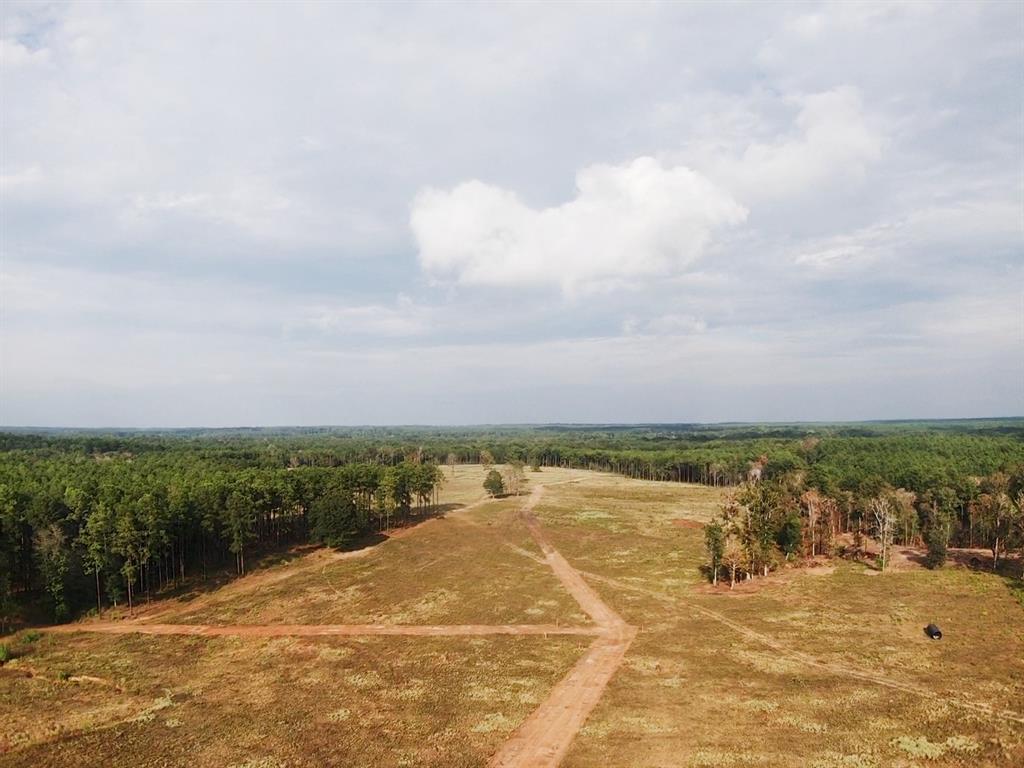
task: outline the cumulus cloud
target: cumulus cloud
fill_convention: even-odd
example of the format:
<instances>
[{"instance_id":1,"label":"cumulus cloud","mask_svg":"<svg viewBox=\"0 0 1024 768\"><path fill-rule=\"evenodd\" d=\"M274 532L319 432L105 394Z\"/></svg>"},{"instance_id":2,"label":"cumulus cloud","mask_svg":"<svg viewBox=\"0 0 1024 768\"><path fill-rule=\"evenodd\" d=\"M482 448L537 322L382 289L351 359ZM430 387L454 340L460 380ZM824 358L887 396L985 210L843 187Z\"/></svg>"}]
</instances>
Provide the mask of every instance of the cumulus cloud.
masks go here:
<instances>
[{"instance_id":1,"label":"cumulus cloud","mask_svg":"<svg viewBox=\"0 0 1024 768\"><path fill-rule=\"evenodd\" d=\"M702 254L716 230L743 222L748 211L703 175L684 167L665 167L651 157L642 157L624 165L592 165L576 173L576 198L559 206L540 209L529 207L514 192L473 180L447 190L427 188L417 195L412 206L411 225L419 251L420 264L430 275L469 285L557 284L566 293L595 290L683 271Z\"/></svg>"}]
</instances>

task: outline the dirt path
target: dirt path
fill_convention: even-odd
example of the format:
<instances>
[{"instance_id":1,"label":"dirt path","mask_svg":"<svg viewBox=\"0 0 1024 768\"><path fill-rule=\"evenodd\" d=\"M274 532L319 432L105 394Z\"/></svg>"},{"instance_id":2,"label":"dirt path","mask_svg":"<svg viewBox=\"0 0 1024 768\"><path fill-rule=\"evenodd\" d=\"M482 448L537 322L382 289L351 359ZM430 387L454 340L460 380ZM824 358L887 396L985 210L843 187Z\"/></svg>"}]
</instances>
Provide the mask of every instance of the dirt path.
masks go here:
<instances>
[{"instance_id":1,"label":"dirt path","mask_svg":"<svg viewBox=\"0 0 1024 768\"><path fill-rule=\"evenodd\" d=\"M600 700L607 685L621 664L637 630L628 625L600 597L583 578L547 540L532 511L541 498L544 486L537 486L532 492L522 511L522 518L542 551L546 562L566 589L596 624L599 637L531 715L527 718L489 762L490 768L554 768L559 765L591 712Z\"/></svg>"},{"instance_id":2,"label":"dirt path","mask_svg":"<svg viewBox=\"0 0 1024 768\"><path fill-rule=\"evenodd\" d=\"M791 648L787 645L731 619L718 612L674 595L644 588L594 573L583 572L584 576L620 589L637 592L676 606L683 604L704 616L725 625L739 634L777 651L783 656L799 663L837 676L855 679L889 688L1012 722L1024 723L1024 715L1008 710L998 710L986 704L946 696L895 678L890 675L862 670L840 664L825 662Z\"/></svg>"},{"instance_id":3,"label":"dirt path","mask_svg":"<svg viewBox=\"0 0 1024 768\"><path fill-rule=\"evenodd\" d=\"M601 634L600 628L551 625L397 625L375 624L331 625L218 625L115 622L114 621L52 626L46 631L58 633L88 632L114 634L268 637L295 636L435 636L540 635L572 635L591 636Z\"/></svg>"}]
</instances>

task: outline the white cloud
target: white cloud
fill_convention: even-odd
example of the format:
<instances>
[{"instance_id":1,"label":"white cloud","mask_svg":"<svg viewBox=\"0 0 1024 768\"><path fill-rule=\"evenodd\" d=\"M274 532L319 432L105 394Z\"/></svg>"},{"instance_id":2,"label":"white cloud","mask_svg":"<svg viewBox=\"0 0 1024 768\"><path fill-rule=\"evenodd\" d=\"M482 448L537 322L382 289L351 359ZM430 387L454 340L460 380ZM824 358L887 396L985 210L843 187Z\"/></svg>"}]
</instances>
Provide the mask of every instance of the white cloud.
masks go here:
<instances>
[{"instance_id":1,"label":"white cloud","mask_svg":"<svg viewBox=\"0 0 1024 768\"><path fill-rule=\"evenodd\" d=\"M205 334L212 327L246 335L298 338L313 336L376 337L398 338L422 335L431 328L431 311L400 294L394 303L346 303L321 293L293 294L219 281L178 279L170 280L147 274L105 274L76 269L41 267L11 261L0 272L0 295L5 330L46 326L61 328L84 327L93 324L115 328L134 324L149 328L173 325L182 335Z\"/></svg>"},{"instance_id":2,"label":"white cloud","mask_svg":"<svg viewBox=\"0 0 1024 768\"><path fill-rule=\"evenodd\" d=\"M461 7L328 4L22 3L0 2L3 246L0 292L0 421L89 423L355 421L712 418L1000 413L1021 411L1020 298L992 296L1022 284L1019 8L1010 3L752 5L744 9L696 4L604 4L583 15L567 6L482 5ZM593 301L552 301L553 292L588 293L612 288ZM553 290L465 290L466 286L551 286Z\"/></svg>"},{"instance_id":3,"label":"white cloud","mask_svg":"<svg viewBox=\"0 0 1024 768\"><path fill-rule=\"evenodd\" d=\"M839 245L832 247L800 253L794 259L795 264L810 267L821 270L829 269L841 265L848 264L857 259L864 251L864 246L855 244Z\"/></svg>"},{"instance_id":4,"label":"white cloud","mask_svg":"<svg viewBox=\"0 0 1024 768\"><path fill-rule=\"evenodd\" d=\"M45 48L33 50L15 40L0 37L0 71L8 72L22 68L45 65L50 62L50 51Z\"/></svg>"},{"instance_id":5,"label":"white cloud","mask_svg":"<svg viewBox=\"0 0 1024 768\"><path fill-rule=\"evenodd\" d=\"M630 335L677 336L685 336L704 333L707 329L707 324L704 319L691 314L667 313L644 322L634 317L628 317L623 326L623 334Z\"/></svg>"},{"instance_id":6,"label":"white cloud","mask_svg":"<svg viewBox=\"0 0 1024 768\"><path fill-rule=\"evenodd\" d=\"M513 192L477 181L464 182L449 191L429 188L421 191L414 200L410 222L418 246L420 264L429 274L471 285L557 284L566 293L597 290L657 276L673 275L687 268L702 254L717 229L742 222L748 212L733 199L703 176L685 167L664 167L651 157L642 157L622 166L595 165L582 169L576 176L576 198L562 205L541 209L530 208Z\"/></svg>"},{"instance_id":7,"label":"white cloud","mask_svg":"<svg viewBox=\"0 0 1024 768\"><path fill-rule=\"evenodd\" d=\"M301 231L291 225L302 222L288 221L288 217L295 218L296 207L290 199L276 190L271 182L258 176L233 179L224 190L215 192L188 192L180 194L159 193L151 196L138 196L134 201L133 214L149 217L172 212L194 217L198 219L227 224L240 232L259 237L280 239L301 237Z\"/></svg>"},{"instance_id":8,"label":"white cloud","mask_svg":"<svg viewBox=\"0 0 1024 768\"><path fill-rule=\"evenodd\" d=\"M856 88L842 86L825 92L790 97L790 101L801 105L792 133L775 141L750 143L740 157L722 159L712 175L745 202L792 197L812 193L825 184L843 184L862 181L871 165L881 158L886 142L880 126L866 115L861 94Z\"/></svg>"},{"instance_id":9,"label":"white cloud","mask_svg":"<svg viewBox=\"0 0 1024 768\"><path fill-rule=\"evenodd\" d=\"M43 180L43 175L38 165L33 165L19 171L0 174L0 193L6 198L22 197L31 195L32 191L38 188Z\"/></svg>"},{"instance_id":10,"label":"white cloud","mask_svg":"<svg viewBox=\"0 0 1024 768\"><path fill-rule=\"evenodd\" d=\"M406 337L422 335L431 328L429 308L418 306L407 297L401 296L395 306L379 305L353 306L341 306L329 303L316 304L303 311L299 320L289 324L289 330L314 329L325 333L348 334L363 334L388 337Z\"/></svg>"}]
</instances>

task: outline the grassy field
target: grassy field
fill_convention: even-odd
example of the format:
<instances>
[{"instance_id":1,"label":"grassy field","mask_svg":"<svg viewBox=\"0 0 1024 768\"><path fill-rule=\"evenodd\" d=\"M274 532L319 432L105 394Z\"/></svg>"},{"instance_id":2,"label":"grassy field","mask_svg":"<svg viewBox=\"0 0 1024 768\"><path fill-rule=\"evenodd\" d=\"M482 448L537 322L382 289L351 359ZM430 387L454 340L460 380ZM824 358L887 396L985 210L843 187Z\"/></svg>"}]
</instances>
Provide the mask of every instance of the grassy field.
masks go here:
<instances>
[{"instance_id":1,"label":"grassy field","mask_svg":"<svg viewBox=\"0 0 1024 768\"><path fill-rule=\"evenodd\" d=\"M4 764L34 766L185 765L254 766L379 765L408 766L479 766L561 677L586 645L586 639L522 637L486 638L282 638L272 639L121 636L114 638L85 634L42 637L29 654L0 677L4 746L15 750L0 758ZM31 669L32 678L18 674Z\"/></svg>"},{"instance_id":2,"label":"grassy field","mask_svg":"<svg viewBox=\"0 0 1024 768\"><path fill-rule=\"evenodd\" d=\"M978 703L1024 715L1024 612L999 577L952 568L936 572L914 569L881 574L855 564L776 575L733 594L711 593L701 584L702 530L676 525L679 516L704 520L715 503L715 490L603 478L599 482L551 488L537 512L554 544L579 568L616 581L592 580L606 601L641 630L624 665L574 745L567 766L623 765L636 766L702 765L841 766L1024 765L1024 725L950 702ZM925 638L922 627L933 620L947 633L939 644ZM751 631L740 634L733 623ZM887 682L917 691L888 687Z\"/></svg>"},{"instance_id":3,"label":"grassy field","mask_svg":"<svg viewBox=\"0 0 1024 768\"><path fill-rule=\"evenodd\" d=\"M1024 764L1024 726L1000 713L1024 714L1024 610L1002 578L955 568L934 572L913 568L880 574L850 562L804 572L788 571L729 593L709 591L701 578L702 530L722 496L720 490L548 469L528 475L529 487L548 483L534 511L548 539L638 634L596 708L576 737L563 765L581 768L616 766L1011 766ZM0 668L0 765L201 765L255 768L333 764L352 766L481 766L488 760L583 654L591 638L556 636L281 638L58 634L45 632L31 643L24 631L11 643L18 657ZM547 566L518 514L522 498L480 503L483 468L459 467L441 496L449 511L355 556L320 550L268 568L217 590L152 603L143 621L214 624L592 624ZM921 628L936 620L947 634L938 644L926 639Z\"/></svg>"}]
</instances>

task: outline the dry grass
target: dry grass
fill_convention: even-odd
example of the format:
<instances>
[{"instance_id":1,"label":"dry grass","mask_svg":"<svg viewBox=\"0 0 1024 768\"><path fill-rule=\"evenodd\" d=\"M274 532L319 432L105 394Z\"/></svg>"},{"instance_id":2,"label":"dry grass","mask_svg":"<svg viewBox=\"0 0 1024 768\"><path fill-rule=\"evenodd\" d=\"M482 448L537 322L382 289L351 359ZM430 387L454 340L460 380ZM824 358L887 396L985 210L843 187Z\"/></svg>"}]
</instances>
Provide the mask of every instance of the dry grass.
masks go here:
<instances>
[{"instance_id":1,"label":"dry grass","mask_svg":"<svg viewBox=\"0 0 1024 768\"><path fill-rule=\"evenodd\" d=\"M636 766L877 766L1024 765L1024 725L949 704L949 698L1024 713L1024 612L999 577L957 569L932 572L919 569L866 578L861 566L846 564L817 574L795 573L767 580L758 591L741 595L707 594L700 589L703 532L667 524L685 506L706 510L712 489L622 481L601 485L553 488L537 510L551 539L578 568L611 577L631 590L592 579L592 583L627 621L642 627L626 661L571 751L567 766L625 765ZM915 686L936 695L933 699L841 674L844 668ZM783 649L773 648L694 609L702 606L762 635ZM939 644L925 638L922 627L936 620L947 633ZM841 673L806 664L807 656L835 666ZM622 485L633 486L635 505Z\"/></svg>"},{"instance_id":2,"label":"dry grass","mask_svg":"<svg viewBox=\"0 0 1024 768\"><path fill-rule=\"evenodd\" d=\"M556 623L584 624L588 620L545 565L515 553L514 546L539 558L541 553L517 518L520 499L506 498L425 522L416 530L374 546L363 556L332 559L318 551L251 577L253 588L246 588L245 579L210 596L151 609L161 622L222 624L345 623L443 624ZM443 505L468 504L485 499L482 484L485 473L481 466L459 466L442 490L440 501ZM526 474L535 481L554 482L563 478L558 469Z\"/></svg>"},{"instance_id":3,"label":"dry grass","mask_svg":"<svg viewBox=\"0 0 1024 768\"><path fill-rule=\"evenodd\" d=\"M122 636L115 638L82 634L44 637L30 654L12 663L3 678L0 723L8 747L17 747L1 761L11 766L230 765L472 766L482 764L577 658L587 640L559 638L486 638L250 639ZM61 670L108 680L108 685L59 681ZM33 678L12 676L29 668L35 673Z\"/></svg>"}]
</instances>

